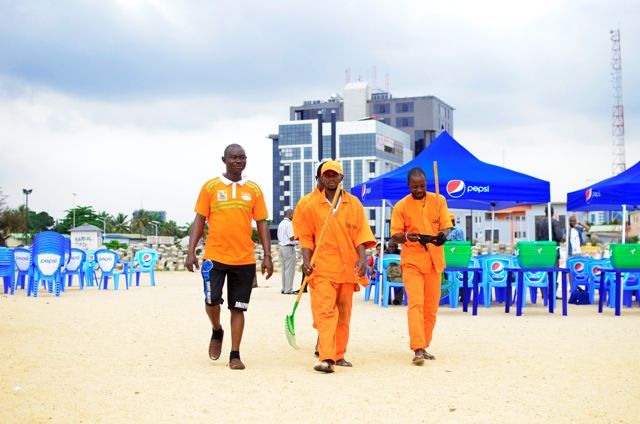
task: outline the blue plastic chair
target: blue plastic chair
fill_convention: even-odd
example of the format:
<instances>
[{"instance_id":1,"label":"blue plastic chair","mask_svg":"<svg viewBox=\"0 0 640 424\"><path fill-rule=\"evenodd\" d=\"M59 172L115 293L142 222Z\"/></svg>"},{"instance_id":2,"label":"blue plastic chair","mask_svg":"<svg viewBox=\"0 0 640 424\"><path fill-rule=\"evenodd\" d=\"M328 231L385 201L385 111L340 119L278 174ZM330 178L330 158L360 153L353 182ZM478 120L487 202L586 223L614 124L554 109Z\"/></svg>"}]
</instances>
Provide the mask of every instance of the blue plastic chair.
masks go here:
<instances>
[{"instance_id":1,"label":"blue plastic chair","mask_svg":"<svg viewBox=\"0 0 640 424\"><path fill-rule=\"evenodd\" d=\"M94 287L94 282L99 289L99 283L97 280L97 271L98 267L95 258L95 250L86 250L85 253L84 273L85 279L85 286L90 287Z\"/></svg>"},{"instance_id":2,"label":"blue plastic chair","mask_svg":"<svg viewBox=\"0 0 640 424\"><path fill-rule=\"evenodd\" d=\"M15 263L13 250L9 248L0 247L0 277L2 278L4 287L4 294L9 293L13 295L15 290Z\"/></svg>"},{"instance_id":3,"label":"blue plastic chair","mask_svg":"<svg viewBox=\"0 0 640 424\"><path fill-rule=\"evenodd\" d=\"M630 273L626 272L621 274L621 285L622 283L621 291L622 297L621 304L627 307L632 307L632 296L636 294L636 299L640 301L640 273ZM608 286L609 299L608 306L615 309L615 283L611 283ZM614 276L611 282L615 282L615 274L609 273Z\"/></svg>"},{"instance_id":4,"label":"blue plastic chair","mask_svg":"<svg viewBox=\"0 0 640 424\"><path fill-rule=\"evenodd\" d=\"M484 255L482 262L483 276L483 285L485 289L484 294L485 307L490 307L492 300L492 289L495 289L496 302L504 302L506 298L505 295L511 296L510 299L513 299L513 293L506 293L508 272L504 269L515 265L515 257L510 255L492 254L494 255Z\"/></svg>"},{"instance_id":5,"label":"blue plastic chair","mask_svg":"<svg viewBox=\"0 0 640 424\"><path fill-rule=\"evenodd\" d=\"M66 265L64 273L66 277L68 287L72 286L73 278L74 274L78 276L79 289L80 287L81 291L84 287L85 272L84 270L86 258L86 253L81 249L76 248L72 248L70 254L70 258Z\"/></svg>"},{"instance_id":6,"label":"blue plastic chair","mask_svg":"<svg viewBox=\"0 0 640 424\"><path fill-rule=\"evenodd\" d=\"M449 306L456 309L459 305L459 294L463 287L463 273L458 271L454 272L445 272L447 280L451 283L449 289ZM471 293L476 272L472 271L467 271L467 278L468 286L466 295L468 299L471 299ZM472 257L467 267L474 268L480 268L480 263L477 257ZM485 288L484 283L482 280L479 284L478 296L484 296Z\"/></svg>"},{"instance_id":7,"label":"blue plastic chair","mask_svg":"<svg viewBox=\"0 0 640 424\"><path fill-rule=\"evenodd\" d=\"M15 265L17 272L15 283L16 289L18 285L24 290L25 288L25 280L28 282L27 287L32 284L33 276L33 270L31 256L31 252L29 249L21 248L17 248L13 250L14 256Z\"/></svg>"},{"instance_id":8,"label":"blue plastic chair","mask_svg":"<svg viewBox=\"0 0 640 424\"><path fill-rule=\"evenodd\" d=\"M589 264L593 259L587 256L571 256L566 261L566 267L570 272L571 293L575 292L580 286L584 287L587 292L589 288L593 283L592 277L589 272ZM593 304L594 300L591 295L595 291L591 291L589 299L590 303Z\"/></svg>"},{"instance_id":9,"label":"blue plastic chair","mask_svg":"<svg viewBox=\"0 0 640 424\"><path fill-rule=\"evenodd\" d=\"M108 281L109 277L113 277L114 287L115 291L119 289L119 277L123 274L126 284L126 289L129 290L129 279L128 262L121 262L116 252L108 249L100 249L95 252L95 260L101 273L99 281L102 282L102 289L108 289ZM123 270L118 269L118 264L123 264Z\"/></svg>"},{"instance_id":10,"label":"blue plastic chair","mask_svg":"<svg viewBox=\"0 0 640 424\"><path fill-rule=\"evenodd\" d=\"M522 307L526 306L526 296L528 292L532 304L536 304L537 298L537 289L540 288L543 293L543 302L546 307L548 304L548 280L549 276L547 272L523 272L523 292L520 298ZM556 284L555 277L552 286L552 292L550 297L555 309L556 301L555 295L557 282Z\"/></svg>"},{"instance_id":11,"label":"blue plastic chair","mask_svg":"<svg viewBox=\"0 0 640 424\"><path fill-rule=\"evenodd\" d=\"M48 283L49 292L52 293L55 285L55 295L60 296L63 284L61 277L61 272L65 259L64 255L65 249L65 238L57 232L51 231L45 231L35 235L32 247L32 263L34 267L34 276L32 285L28 290L28 295L32 294L37 297L40 283Z\"/></svg>"},{"instance_id":12,"label":"blue plastic chair","mask_svg":"<svg viewBox=\"0 0 640 424\"><path fill-rule=\"evenodd\" d=\"M129 265L129 272L132 278L134 273L136 277L136 286L139 286L140 274L143 273L150 273L150 278L151 286L155 286L155 265L159 255L157 251L150 249L143 249L136 252Z\"/></svg>"},{"instance_id":13,"label":"blue plastic chair","mask_svg":"<svg viewBox=\"0 0 640 424\"><path fill-rule=\"evenodd\" d=\"M371 295L372 290L374 294L374 304L378 304L380 295L380 273L378 272L375 273L375 276L372 276L368 268L366 271L366 275L369 281L369 285L365 289L364 296L364 301L369 302ZM374 265L377 271L377 258Z\"/></svg>"},{"instance_id":14,"label":"blue plastic chair","mask_svg":"<svg viewBox=\"0 0 640 424\"><path fill-rule=\"evenodd\" d=\"M382 297L381 306L386 308L389 304L389 300L391 296L391 292L392 288L400 288L404 289L404 284L400 282L389 281L387 277L387 270L390 264L393 263L400 265L400 255L396 254L387 254L383 256L382 265L381 285L382 289ZM406 290L405 292L405 300L406 298Z\"/></svg>"},{"instance_id":15,"label":"blue plastic chair","mask_svg":"<svg viewBox=\"0 0 640 424\"><path fill-rule=\"evenodd\" d=\"M601 273L600 269L604 268L608 269L613 268L609 259L593 259L587 263L587 268L590 279L586 290L588 290L590 302L595 303L593 299L595 298L595 290L600 288ZM599 294L604 297L603 302L606 303L611 282L615 280L615 277L613 273L607 273L605 277L605 291Z\"/></svg>"}]
</instances>

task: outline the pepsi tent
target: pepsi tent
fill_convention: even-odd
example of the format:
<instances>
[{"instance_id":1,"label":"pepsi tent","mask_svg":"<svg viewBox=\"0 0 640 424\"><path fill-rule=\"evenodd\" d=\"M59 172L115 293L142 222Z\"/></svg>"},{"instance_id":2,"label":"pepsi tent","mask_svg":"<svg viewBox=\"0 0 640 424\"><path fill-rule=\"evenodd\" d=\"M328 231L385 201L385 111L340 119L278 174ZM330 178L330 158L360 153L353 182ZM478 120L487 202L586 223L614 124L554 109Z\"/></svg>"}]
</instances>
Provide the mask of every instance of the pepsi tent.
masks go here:
<instances>
[{"instance_id":1,"label":"pepsi tent","mask_svg":"<svg viewBox=\"0 0 640 424\"><path fill-rule=\"evenodd\" d=\"M617 175L601 181L586 188L572 192L567 194L567 210L572 211L609 211L622 209L623 215L623 222L626 222L626 210L640 210L640 162L638 162L628 169ZM625 243L625 225L622 225L622 242Z\"/></svg>"},{"instance_id":2,"label":"pepsi tent","mask_svg":"<svg viewBox=\"0 0 640 424\"><path fill-rule=\"evenodd\" d=\"M574 211L601 211L620 210L625 204L627 209L636 210L640 209L640 161L628 169L617 175L601 181L586 188L572 192L567 194L567 210Z\"/></svg>"},{"instance_id":3,"label":"pepsi tent","mask_svg":"<svg viewBox=\"0 0 640 424\"><path fill-rule=\"evenodd\" d=\"M429 185L433 186L433 162L437 160L439 177L439 191L447 200L448 206L455 209L498 210L525 204L546 203L550 201L550 186L549 182L498 166L489 164L479 160L454 139L446 132L442 132L430 145L413 160L396 169L353 187L350 192L360 199L365 206L380 206L384 200L394 203L408 194L407 173L412 167L420 167L425 171Z\"/></svg>"}]
</instances>

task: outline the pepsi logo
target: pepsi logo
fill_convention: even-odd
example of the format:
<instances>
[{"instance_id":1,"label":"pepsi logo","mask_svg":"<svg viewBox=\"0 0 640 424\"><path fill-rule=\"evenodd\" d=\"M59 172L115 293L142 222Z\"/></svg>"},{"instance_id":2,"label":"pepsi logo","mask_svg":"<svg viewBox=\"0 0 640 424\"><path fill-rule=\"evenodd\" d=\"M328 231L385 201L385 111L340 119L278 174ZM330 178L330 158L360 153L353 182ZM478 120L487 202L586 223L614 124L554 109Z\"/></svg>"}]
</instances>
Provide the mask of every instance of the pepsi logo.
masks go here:
<instances>
[{"instance_id":1,"label":"pepsi logo","mask_svg":"<svg viewBox=\"0 0 640 424\"><path fill-rule=\"evenodd\" d=\"M153 256L149 253L145 253L144 255L143 253L142 260L146 262L147 261L151 260L151 256Z\"/></svg>"},{"instance_id":2,"label":"pepsi logo","mask_svg":"<svg viewBox=\"0 0 640 424\"><path fill-rule=\"evenodd\" d=\"M584 269L584 264L579 262L574 265L574 271L579 272L583 271Z\"/></svg>"},{"instance_id":3,"label":"pepsi logo","mask_svg":"<svg viewBox=\"0 0 640 424\"><path fill-rule=\"evenodd\" d=\"M366 184L362 184L361 191L361 199L364 199L366 194Z\"/></svg>"},{"instance_id":4,"label":"pepsi logo","mask_svg":"<svg viewBox=\"0 0 640 424\"><path fill-rule=\"evenodd\" d=\"M595 275L599 275L600 273L600 269L598 267L594 267L593 270L593 274Z\"/></svg>"},{"instance_id":5,"label":"pepsi logo","mask_svg":"<svg viewBox=\"0 0 640 424\"><path fill-rule=\"evenodd\" d=\"M590 203L590 202L592 198L592 194L593 192L591 188L590 188L585 191L585 199L586 203Z\"/></svg>"},{"instance_id":6,"label":"pepsi logo","mask_svg":"<svg viewBox=\"0 0 640 424\"><path fill-rule=\"evenodd\" d=\"M504 270L504 266L502 262L496 261L491 264L491 268L492 272L497 273L501 272Z\"/></svg>"},{"instance_id":7,"label":"pepsi logo","mask_svg":"<svg viewBox=\"0 0 640 424\"><path fill-rule=\"evenodd\" d=\"M453 198L458 198L462 196L465 192L466 186L463 180L449 180L446 186L446 190L448 195Z\"/></svg>"}]
</instances>

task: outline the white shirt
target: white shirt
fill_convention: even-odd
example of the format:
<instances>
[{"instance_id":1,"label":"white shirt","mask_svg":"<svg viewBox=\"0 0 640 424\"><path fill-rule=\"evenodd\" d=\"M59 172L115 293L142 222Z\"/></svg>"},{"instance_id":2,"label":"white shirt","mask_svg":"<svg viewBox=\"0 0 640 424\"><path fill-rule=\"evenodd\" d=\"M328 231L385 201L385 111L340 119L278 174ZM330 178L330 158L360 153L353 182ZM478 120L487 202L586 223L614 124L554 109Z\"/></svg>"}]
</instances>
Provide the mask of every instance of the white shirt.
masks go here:
<instances>
[{"instance_id":1,"label":"white shirt","mask_svg":"<svg viewBox=\"0 0 640 424\"><path fill-rule=\"evenodd\" d=\"M278 243L280 246L293 245L294 241L291 239L294 235L292 224L289 218L285 217L278 226L277 235L278 239Z\"/></svg>"},{"instance_id":2,"label":"white shirt","mask_svg":"<svg viewBox=\"0 0 640 424\"><path fill-rule=\"evenodd\" d=\"M568 253L571 255L579 255L581 252L580 241L580 237L578 232L576 228L570 228L570 233L569 237L570 237L571 252Z\"/></svg>"}]
</instances>

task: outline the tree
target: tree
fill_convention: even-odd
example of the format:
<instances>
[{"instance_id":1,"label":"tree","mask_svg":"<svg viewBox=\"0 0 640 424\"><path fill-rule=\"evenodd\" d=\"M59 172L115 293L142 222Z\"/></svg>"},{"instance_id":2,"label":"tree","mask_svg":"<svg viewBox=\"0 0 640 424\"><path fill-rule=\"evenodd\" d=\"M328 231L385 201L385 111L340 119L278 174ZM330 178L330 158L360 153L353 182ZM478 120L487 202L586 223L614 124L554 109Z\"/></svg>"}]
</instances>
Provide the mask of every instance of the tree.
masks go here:
<instances>
[{"instance_id":1,"label":"tree","mask_svg":"<svg viewBox=\"0 0 640 424\"><path fill-rule=\"evenodd\" d=\"M85 224L90 224L98 227L99 228L103 228L103 224L96 219L97 215L91 206L78 206L74 208L67 210L64 218L56 224L55 230L60 233L67 234L73 226L73 213L75 209L75 219L76 227Z\"/></svg>"},{"instance_id":2,"label":"tree","mask_svg":"<svg viewBox=\"0 0 640 424\"><path fill-rule=\"evenodd\" d=\"M131 231L127 215L122 213L118 213L111 221L111 231L115 233L128 233Z\"/></svg>"}]
</instances>

